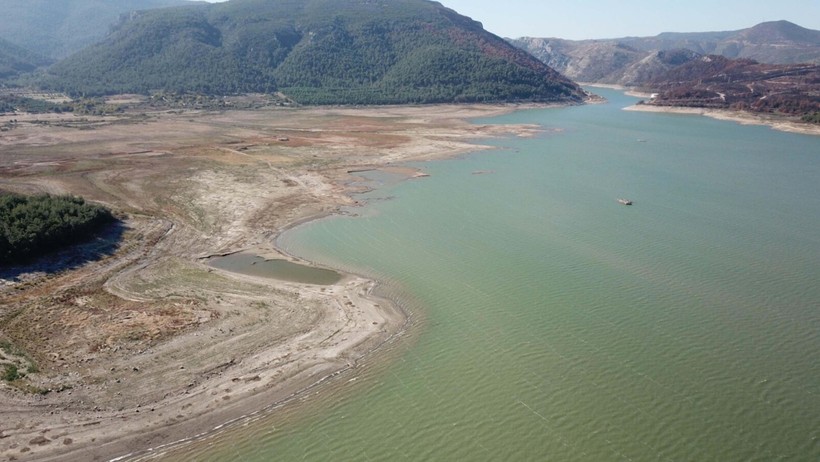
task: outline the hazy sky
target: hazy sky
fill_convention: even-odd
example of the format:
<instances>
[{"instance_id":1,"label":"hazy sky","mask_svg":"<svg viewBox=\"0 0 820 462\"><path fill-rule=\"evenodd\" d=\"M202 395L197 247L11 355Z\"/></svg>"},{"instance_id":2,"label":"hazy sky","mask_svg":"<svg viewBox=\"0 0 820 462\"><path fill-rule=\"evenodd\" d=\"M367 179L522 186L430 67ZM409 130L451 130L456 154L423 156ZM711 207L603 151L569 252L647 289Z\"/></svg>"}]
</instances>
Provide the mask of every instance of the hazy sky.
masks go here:
<instances>
[{"instance_id":1,"label":"hazy sky","mask_svg":"<svg viewBox=\"0 0 820 462\"><path fill-rule=\"evenodd\" d=\"M761 22L785 19L807 28L820 30L820 0L678 0L672 1L626 0L439 0L442 4L482 23L487 30L501 36L515 38L522 36L555 37L571 39L608 38L655 35L662 32L693 32L735 30L750 27Z\"/></svg>"}]
</instances>

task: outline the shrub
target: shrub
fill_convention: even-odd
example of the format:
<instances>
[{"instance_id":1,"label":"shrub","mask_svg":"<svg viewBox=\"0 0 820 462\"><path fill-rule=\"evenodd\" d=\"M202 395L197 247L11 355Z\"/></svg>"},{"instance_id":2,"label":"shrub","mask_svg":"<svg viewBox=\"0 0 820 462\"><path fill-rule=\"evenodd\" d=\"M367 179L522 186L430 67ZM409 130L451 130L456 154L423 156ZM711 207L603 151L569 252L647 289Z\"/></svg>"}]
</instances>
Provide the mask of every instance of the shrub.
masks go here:
<instances>
[{"instance_id":1,"label":"shrub","mask_svg":"<svg viewBox=\"0 0 820 462\"><path fill-rule=\"evenodd\" d=\"M5 370L3 376L3 380L10 382L14 381L21 378L17 366L13 364L5 365Z\"/></svg>"}]
</instances>

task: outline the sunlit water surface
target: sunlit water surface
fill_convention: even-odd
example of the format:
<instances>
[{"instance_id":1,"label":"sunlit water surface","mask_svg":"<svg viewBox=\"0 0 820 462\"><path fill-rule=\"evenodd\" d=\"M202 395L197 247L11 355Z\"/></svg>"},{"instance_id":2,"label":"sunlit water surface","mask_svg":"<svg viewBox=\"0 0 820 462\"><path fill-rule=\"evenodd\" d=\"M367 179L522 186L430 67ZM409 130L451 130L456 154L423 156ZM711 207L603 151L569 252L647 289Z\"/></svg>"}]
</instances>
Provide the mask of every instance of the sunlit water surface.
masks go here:
<instances>
[{"instance_id":1,"label":"sunlit water surface","mask_svg":"<svg viewBox=\"0 0 820 462\"><path fill-rule=\"evenodd\" d=\"M410 333L335 382L310 394L304 403L275 410L265 417L185 448L171 459L196 461L539 460L572 461L635 460L725 461L820 460L820 139L698 117L625 112L620 109L635 101L613 91L595 90L611 99L607 105L523 111L481 122L542 124L546 132L533 139L495 139L496 150L420 165L432 177L401 182L383 178L358 217L331 217L296 228L279 239L285 250L330 267L369 275L384 281L383 292L416 314ZM621 197L635 200L630 208L617 203Z\"/></svg>"}]
</instances>

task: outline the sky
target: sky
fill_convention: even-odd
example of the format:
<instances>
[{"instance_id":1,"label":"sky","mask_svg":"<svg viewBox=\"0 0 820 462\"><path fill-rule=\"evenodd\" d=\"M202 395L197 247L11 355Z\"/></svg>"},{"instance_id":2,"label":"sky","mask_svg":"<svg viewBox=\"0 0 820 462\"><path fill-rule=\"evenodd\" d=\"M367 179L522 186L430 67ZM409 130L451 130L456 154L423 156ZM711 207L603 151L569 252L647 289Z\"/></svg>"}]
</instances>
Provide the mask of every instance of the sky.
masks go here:
<instances>
[{"instance_id":1,"label":"sky","mask_svg":"<svg viewBox=\"0 0 820 462\"><path fill-rule=\"evenodd\" d=\"M438 0L444 5L483 24L486 30L503 37L516 38L524 36L575 39L616 38L628 36L650 36L665 32L693 32L722 31L744 29L762 22L784 19L810 29L820 30L820 0L597 0Z\"/></svg>"}]
</instances>

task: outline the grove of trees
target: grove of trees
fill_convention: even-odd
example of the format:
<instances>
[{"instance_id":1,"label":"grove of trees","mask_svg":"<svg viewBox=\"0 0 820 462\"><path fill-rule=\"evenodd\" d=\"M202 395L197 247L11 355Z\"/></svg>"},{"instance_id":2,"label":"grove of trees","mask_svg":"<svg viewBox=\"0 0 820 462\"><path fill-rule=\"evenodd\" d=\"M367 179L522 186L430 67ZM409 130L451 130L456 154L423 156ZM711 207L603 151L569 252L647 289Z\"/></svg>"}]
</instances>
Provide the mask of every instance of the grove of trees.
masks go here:
<instances>
[{"instance_id":1,"label":"grove of trees","mask_svg":"<svg viewBox=\"0 0 820 462\"><path fill-rule=\"evenodd\" d=\"M105 225L113 221L114 217L109 210L101 206L87 203L84 199L72 196L57 196L47 195L27 196L5 193L0 193L0 266L18 263L47 253L71 244L86 240Z\"/></svg>"}]
</instances>

